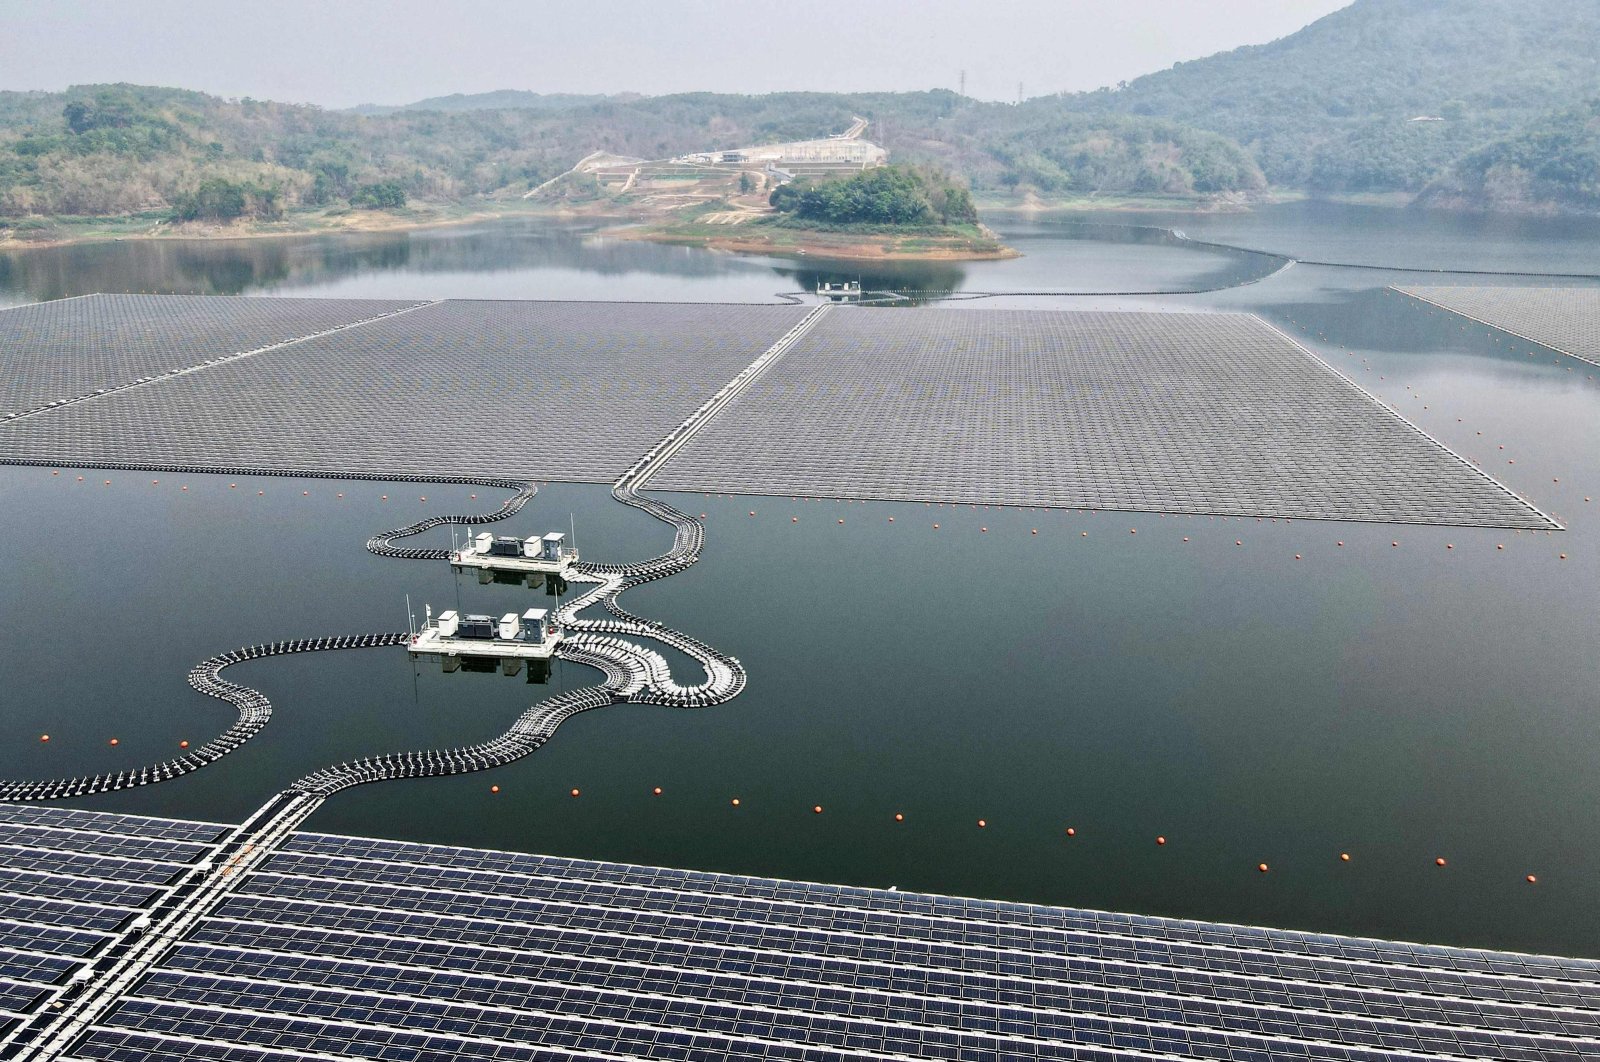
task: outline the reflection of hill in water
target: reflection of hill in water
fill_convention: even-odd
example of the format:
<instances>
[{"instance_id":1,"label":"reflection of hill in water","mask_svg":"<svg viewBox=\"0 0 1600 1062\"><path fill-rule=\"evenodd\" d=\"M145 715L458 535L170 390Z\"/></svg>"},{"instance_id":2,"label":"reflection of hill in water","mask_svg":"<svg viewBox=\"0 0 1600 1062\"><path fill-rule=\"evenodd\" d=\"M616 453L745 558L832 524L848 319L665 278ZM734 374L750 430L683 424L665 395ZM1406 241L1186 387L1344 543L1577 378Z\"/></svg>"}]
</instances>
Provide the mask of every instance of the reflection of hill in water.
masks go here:
<instances>
[{"instance_id":1,"label":"reflection of hill in water","mask_svg":"<svg viewBox=\"0 0 1600 1062\"><path fill-rule=\"evenodd\" d=\"M555 227L548 223L503 222L471 227L374 234L345 234L240 240L139 240L37 249L0 255L0 287L38 301L95 292L169 291L208 294L235 294L323 283L362 273L407 271L433 273L556 268L614 275L638 272L710 278L741 270L739 260L690 248L594 236L591 228Z\"/></svg>"}]
</instances>

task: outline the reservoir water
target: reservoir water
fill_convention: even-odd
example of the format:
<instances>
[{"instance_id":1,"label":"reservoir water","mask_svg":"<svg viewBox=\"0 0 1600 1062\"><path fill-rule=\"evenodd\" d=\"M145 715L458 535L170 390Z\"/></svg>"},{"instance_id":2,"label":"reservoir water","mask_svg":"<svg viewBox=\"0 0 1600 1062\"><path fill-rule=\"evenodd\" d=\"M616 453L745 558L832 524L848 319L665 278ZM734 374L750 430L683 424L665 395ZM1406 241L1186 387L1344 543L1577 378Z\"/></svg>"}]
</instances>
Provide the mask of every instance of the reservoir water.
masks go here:
<instances>
[{"instance_id":1,"label":"reservoir water","mask_svg":"<svg viewBox=\"0 0 1600 1062\"><path fill-rule=\"evenodd\" d=\"M1600 653L1600 535L1600 371L1386 292L1388 283L1441 283L1438 274L1293 266L1117 225L1170 225L1194 237L1331 261L1438 268L1600 273L1600 227L1301 204L1236 215L1111 216L996 225L1026 256L1009 262L873 269L728 256L619 240L568 226L516 223L361 238L89 245L0 256L0 304L97 291L193 291L284 295L764 301L828 275L916 292L1223 290L1191 295L1048 295L953 302L955 306L1246 310L1261 314L1565 524L1554 534L736 497L673 496L682 508L707 514L708 548L690 571L627 593L624 603L741 657L752 683L735 702L696 713L623 705L576 717L538 754L492 774L368 786L332 799L309 824L323 830L1464 944L1600 955ZM71 774L148 762L221 729L233 713L184 684L193 663L235 646L283 638L404 629L406 600L494 613L524 608L532 591L454 578L444 565L376 559L361 548L371 531L485 503L483 488L120 473L0 467L0 529L9 555L0 589L0 776ZM236 821L300 773L363 753L484 739L549 690L595 679L567 664L544 687L495 674L444 674L391 649L253 661L227 674L271 696L276 712L264 735L220 764L174 782L80 802L94 807ZM664 527L611 501L604 486L548 484L508 530L537 533L574 523L585 558L623 561L665 549Z\"/></svg>"}]
</instances>

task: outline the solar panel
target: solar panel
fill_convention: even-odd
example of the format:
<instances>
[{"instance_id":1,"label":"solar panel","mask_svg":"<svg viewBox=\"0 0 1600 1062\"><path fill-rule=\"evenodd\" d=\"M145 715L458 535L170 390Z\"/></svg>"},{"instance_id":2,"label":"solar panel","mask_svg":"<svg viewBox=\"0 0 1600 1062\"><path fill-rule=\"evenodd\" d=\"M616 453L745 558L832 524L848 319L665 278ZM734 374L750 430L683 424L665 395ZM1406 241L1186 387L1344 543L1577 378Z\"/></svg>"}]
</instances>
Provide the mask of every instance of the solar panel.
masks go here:
<instances>
[{"instance_id":1,"label":"solar panel","mask_svg":"<svg viewBox=\"0 0 1600 1062\"><path fill-rule=\"evenodd\" d=\"M1600 365L1600 288L1508 286L1405 286L1395 290L1460 315L1529 340L1591 364Z\"/></svg>"},{"instance_id":2,"label":"solar panel","mask_svg":"<svg viewBox=\"0 0 1600 1062\"><path fill-rule=\"evenodd\" d=\"M1279 331L1248 314L834 309L676 454L650 482L658 489L1299 518L1551 528L1553 522L1334 372Z\"/></svg>"},{"instance_id":3,"label":"solar panel","mask_svg":"<svg viewBox=\"0 0 1600 1062\"><path fill-rule=\"evenodd\" d=\"M803 317L807 308L794 306L450 301L160 382L0 425L0 459L414 477L469 475L612 481ZM493 440L493 445L464 446L462 439Z\"/></svg>"}]
</instances>

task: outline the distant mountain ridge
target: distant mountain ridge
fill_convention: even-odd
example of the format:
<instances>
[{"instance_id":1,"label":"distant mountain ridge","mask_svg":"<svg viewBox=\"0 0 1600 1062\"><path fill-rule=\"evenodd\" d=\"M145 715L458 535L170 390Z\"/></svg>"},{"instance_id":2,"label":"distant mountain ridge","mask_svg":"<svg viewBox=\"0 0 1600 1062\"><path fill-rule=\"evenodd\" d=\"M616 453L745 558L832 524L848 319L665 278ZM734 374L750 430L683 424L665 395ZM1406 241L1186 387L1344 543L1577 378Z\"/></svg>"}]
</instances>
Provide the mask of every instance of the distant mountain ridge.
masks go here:
<instances>
[{"instance_id":1,"label":"distant mountain ridge","mask_svg":"<svg viewBox=\"0 0 1600 1062\"><path fill-rule=\"evenodd\" d=\"M362 104L348 109L348 113L370 116L379 116L404 111L429 111L447 113L484 110L523 109L546 111L568 110L613 100L625 102L643 97L636 93L624 93L615 95L554 93L544 94L523 90L497 90L471 94L458 93L425 99L401 105Z\"/></svg>"}]
</instances>

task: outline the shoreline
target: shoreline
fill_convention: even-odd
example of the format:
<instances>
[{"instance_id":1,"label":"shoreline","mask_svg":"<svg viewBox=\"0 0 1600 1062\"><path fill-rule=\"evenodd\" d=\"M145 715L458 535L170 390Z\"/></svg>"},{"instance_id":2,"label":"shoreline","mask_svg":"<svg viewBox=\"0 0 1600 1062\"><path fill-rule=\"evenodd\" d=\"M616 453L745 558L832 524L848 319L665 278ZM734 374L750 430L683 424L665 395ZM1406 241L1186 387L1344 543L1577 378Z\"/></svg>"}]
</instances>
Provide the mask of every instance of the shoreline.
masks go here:
<instances>
[{"instance_id":1,"label":"shoreline","mask_svg":"<svg viewBox=\"0 0 1600 1062\"><path fill-rule=\"evenodd\" d=\"M813 230L789 229L782 232L794 236L795 243L785 244L764 233L760 235L733 232L711 235L634 225L607 229L605 234L619 239L698 248L716 252L823 261L888 262L995 261L1022 257L1022 253L1003 245L989 250L957 246L955 238L946 236L833 233ZM917 242L946 241L949 246L924 246L902 250L891 245L896 241Z\"/></svg>"},{"instance_id":2,"label":"shoreline","mask_svg":"<svg viewBox=\"0 0 1600 1062\"><path fill-rule=\"evenodd\" d=\"M404 233L519 218L610 223L600 231L606 236L733 253L856 261L986 261L1021 257L1021 253L1007 246L991 250L925 247L901 254L883 249L884 240L916 241L930 237L835 233L799 229L783 230L805 239L807 247L790 247L770 237L748 238L733 225L725 232L673 231L672 222L626 211L528 205L519 199L486 201L472 204L423 204L400 213L384 211L351 211L338 214L308 213L273 222L226 225L189 223L180 226L147 217L105 217L49 222L53 230L47 239L18 239L13 228L0 223L0 253L55 249L86 244L129 242L204 242ZM1315 197L1301 191L1271 193L1244 201L1118 197L979 201L985 216L1018 219L1098 213L1138 214L1175 213L1202 215L1248 213L1262 207L1312 201L1379 207L1411 206L1411 197L1384 195ZM1485 212L1423 205L1431 213L1481 215ZM1541 216L1514 212L1511 217Z\"/></svg>"}]
</instances>

